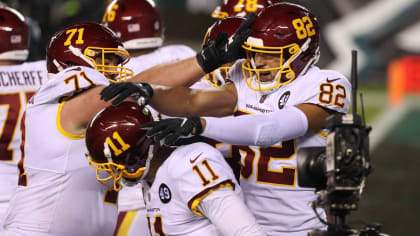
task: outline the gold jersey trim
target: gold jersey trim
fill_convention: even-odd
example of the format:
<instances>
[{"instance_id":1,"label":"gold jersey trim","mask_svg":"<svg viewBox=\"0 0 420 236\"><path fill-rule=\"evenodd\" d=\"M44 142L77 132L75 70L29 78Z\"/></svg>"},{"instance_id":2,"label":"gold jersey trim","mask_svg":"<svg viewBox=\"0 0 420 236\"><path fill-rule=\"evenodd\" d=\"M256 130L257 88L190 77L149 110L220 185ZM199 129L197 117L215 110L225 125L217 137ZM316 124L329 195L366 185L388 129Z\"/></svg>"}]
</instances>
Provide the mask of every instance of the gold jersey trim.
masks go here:
<instances>
[{"instance_id":1,"label":"gold jersey trim","mask_svg":"<svg viewBox=\"0 0 420 236\"><path fill-rule=\"evenodd\" d=\"M61 123L61 114L63 106L65 103L65 101L64 101L59 104L59 105L56 118L56 125L59 132L64 136L68 138L76 140L81 139L85 137L85 134L77 135L71 134L67 132L62 128Z\"/></svg>"},{"instance_id":2,"label":"gold jersey trim","mask_svg":"<svg viewBox=\"0 0 420 236\"><path fill-rule=\"evenodd\" d=\"M128 235L130 228L136 216L137 212L138 211L126 211L124 215L121 223L117 229L117 235L120 236L124 236Z\"/></svg>"},{"instance_id":3,"label":"gold jersey trim","mask_svg":"<svg viewBox=\"0 0 420 236\"><path fill-rule=\"evenodd\" d=\"M228 187L232 188L233 191L235 188L235 184L230 180L226 180L216 185L205 189L192 198L188 203L189 207L193 213L197 214L199 216L203 216L203 214L197 210L197 208L202 199L203 199L214 191L221 188Z\"/></svg>"}]
</instances>

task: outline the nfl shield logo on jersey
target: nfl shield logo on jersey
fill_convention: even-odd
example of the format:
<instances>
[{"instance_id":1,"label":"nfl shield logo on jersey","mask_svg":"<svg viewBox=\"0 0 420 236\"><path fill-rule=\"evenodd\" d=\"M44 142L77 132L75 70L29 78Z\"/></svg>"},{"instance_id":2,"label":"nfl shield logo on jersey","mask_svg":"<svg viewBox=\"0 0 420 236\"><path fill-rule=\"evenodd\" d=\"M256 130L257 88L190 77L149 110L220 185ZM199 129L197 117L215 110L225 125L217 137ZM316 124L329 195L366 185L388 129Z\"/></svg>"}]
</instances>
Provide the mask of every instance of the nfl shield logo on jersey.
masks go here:
<instances>
[{"instance_id":1,"label":"nfl shield logo on jersey","mask_svg":"<svg viewBox=\"0 0 420 236\"><path fill-rule=\"evenodd\" d=\"M290 91L286 91L286 92L282 94L279 100L278 105L279 109L282 109L284 107L288 100L290 96Z\"/></svg>"}]
</instances>

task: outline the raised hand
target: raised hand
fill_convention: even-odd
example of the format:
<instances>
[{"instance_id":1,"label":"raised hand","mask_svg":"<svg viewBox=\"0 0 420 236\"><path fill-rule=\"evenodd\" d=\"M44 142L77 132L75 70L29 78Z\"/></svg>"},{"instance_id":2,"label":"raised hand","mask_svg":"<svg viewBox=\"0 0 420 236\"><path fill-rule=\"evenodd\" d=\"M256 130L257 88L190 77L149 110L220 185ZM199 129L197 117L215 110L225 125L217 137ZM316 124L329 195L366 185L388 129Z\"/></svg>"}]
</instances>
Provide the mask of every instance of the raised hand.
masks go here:
<instances>
[{"instance_id":1,"label":"raised hand","mask_svg":"<svg viewBox=\"0 0 420 236\"><path fill-rule=\"evenodd\" d=\"M240 58L245 57L244 49L242 47L243 42L247 39L249 35L254 31L250 28L255 19L256 15L255 13L250 13L247 18L239 27L232 36L231 38L228 38L228 34L224 32L220 32L217 36L215 40L211 40L196 54L197 61L205 72L207 73L211 72L226 63L234 61Z\"/></svg>"}]
</instances>

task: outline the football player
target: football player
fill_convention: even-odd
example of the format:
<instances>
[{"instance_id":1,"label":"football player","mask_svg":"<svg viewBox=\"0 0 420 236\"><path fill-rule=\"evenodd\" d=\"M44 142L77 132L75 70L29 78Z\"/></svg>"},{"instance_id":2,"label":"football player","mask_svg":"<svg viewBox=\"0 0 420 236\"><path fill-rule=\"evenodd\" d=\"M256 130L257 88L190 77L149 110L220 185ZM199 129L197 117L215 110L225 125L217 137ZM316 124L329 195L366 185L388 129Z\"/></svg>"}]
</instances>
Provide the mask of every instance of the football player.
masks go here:
<instances>
[{"instance_id":1,"label":"football player","mask_svg":"<svg viewBox=\"0 0 420 236\"><path fill-rule=\"evenodd\" d=\"M54 34L47 46L46 66L50 77L29 101L21 122L22 141L21 150L21 157L18 164L19 172L18 186L11 200L5 220L4 227L7 231L19 235L112 235L117 220L116 193L97 182L96 178L84 156L86 152L84 135L87 124L97 112L109 104L100 100L99 91L111 82L118 81L132 75L132 71L122 66L129 60L129 53L124 49L120 40L110 29L99 24L86 22L69 25Z\"/></svg>"},{"instance_id":2,"label":"football player","mask_svg":"<svg viewBox=\"0 0 420 236\"><path fill-rule=\"evenodd\" d=\"M326 228L316 216L320 215L325 218L325 213L321 208L316 212L307 204L317 198L313 189L300 187L297 182L296 161L296 153L299 148L310 146L326 146L325 133L321 132L325 124L325 118L334 113L344 113L348 111L351 89L349 81L339 72L328 70L322 70L314 65L319 57L319 27L316 17L304 7L289 3L278 3L267 7L259 13L251 26L252 32L243 45L247 59L236 62L229 72L229 82L219 89L210 91L196 90L179 87L168 88L154 85L154 96L150 104L159 111L172 116L219 116L251 114L259 115L256 120L269 114L266 119L275 117L275 122L265 127L263 134L268 132L282 134L266 136L257 133L251 136L257 140L247 143L243 132L231 133L222 129L226 126L236 126L244 122L219 123L220 127L215 131L218 135L228 137L233 143L253 146L240 146L241 158L241 186L243 190L246 204L269 235L306 235L310 230ZM192 69L173 74L173 78L190 80L192 75L199 75L199 68L202 74L221 64L212 54L203 52L194 59L185 60ZM108 100L114 97L115 93L123 95L112 101L117 104L126 97L121 92L133 87L127 82L116 86L109 86L102 91L102 98ZM180 121L175 119L175 124L163 125L167 128L192 126L197 128L198 120L184 120ZM174 64L166 68L173 73L173 67L178 66ZM214 54L224 53L216 48ZM139 88L136 92L148 95ZM274 136L282 139L266 140ZM204 134L212 128L206 127ZM246 130L248 125L240 128Z\"/></svg>"},{"instance_id":3,"label":"football player","mask_svg":"<svg viewBox=\"0 0 420 236\"><path fill-rule=\"evenodd\" d=\"M22 14L14 9L4 6L0 6L0 107L0 200L0 229L2 229L3 221L9 201L18 181L18 174L16 166L21 154L19 146L21 142L20 121L26 103L40 86L47 81L47 74L45 61L26 62L29 52L29 27Z\"/></svg>"},{"instance_id":4,"label":"football player","mask_svg":"<svg viewBox=\"0 0 420 236\"><path fill-rule=\"evenodd\" d=\"M147 0L114 0L109 3L103 16L102 23L112 29L121 39L124 47L130 54L131 60L124 66L133 70L135 75L149 68L154 66L184 59L193 56L197 52L185 45L171 45L163 46L164 40L164 26L160 14L153 1ZM141 183L133 186L126 186L118 193L118 211L119 209L118 223L115 234L120 236L125 235L139 235L143 232L147 236L149 235L145 213L145 207L141 192ZM192 85L196 88L211 87L204 81L200 81ZM152 113L155 118L160 118L161 114L151 109Z\"/></svg>"},{"instance_id":5,"label":"football player","mask_svg":"<svg viewBox=\"0 0 420 236\"><path fill-rule=\"evenodd\" d=\"M135 75L155 65L181 60L193 56L196 52L188 46L182 45L171 45L163 46L164 38L164 26L162 22L160 14L156 8L155 3L150 0L113 0L107 7L101 23L115 31L122 41L124 46L129 52L131 58L126 67L133 69Z\"/></svg>"},{"instance_id":6,"label":"football player","mask_svg":"<svg viewBox=\"0 0 420 236\"><path fill-rule=\"evenodd\" d=\"M256 236L265 234L243 202L240 188L232 172L220 152L207 144L200 142L175 148L164 146L145 136L145 131L137 127L153 120L149 110L140 106L133 102L125 102L117 106L111 106L104 109L95 116L88 126L86 133L86 145L89 153L88 157L90 164L96 171L98 180L103 182L112 179L114 189L118 190L121 185L120 180L127 182L142 182L144 198L146 205L146 215L151 235L198 235L202 236L225 235L251 235ZM101 175L102 171L109 175Z\"/></svg>"}]
</instances>

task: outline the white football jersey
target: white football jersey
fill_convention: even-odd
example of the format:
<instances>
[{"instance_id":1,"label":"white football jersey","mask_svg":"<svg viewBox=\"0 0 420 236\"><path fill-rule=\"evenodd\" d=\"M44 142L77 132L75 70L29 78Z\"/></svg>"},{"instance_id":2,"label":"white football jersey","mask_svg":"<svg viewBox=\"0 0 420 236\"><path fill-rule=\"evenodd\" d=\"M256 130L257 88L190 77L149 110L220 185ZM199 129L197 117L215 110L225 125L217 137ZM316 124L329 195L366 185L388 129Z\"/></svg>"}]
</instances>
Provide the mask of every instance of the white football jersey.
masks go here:
<instances>
[{"instance_id":1,"label":"white football jersey","mask_svg":"<svg viewBox=\"0 0 420 236\"><path fill-rule=\"evenodd\" d=\"M144 197L146 205L146 213L152 235L164 235L213 236L218 234L216 227L196 209L201 200L214 191L221 188L228 187L233 188L236 193L242 198L241 191L232 172L222 156L217 150L207 144L201 142L178 147L164 162L159 168L151 187L147 182L143 182Z\"/></svg>"},{"instance_id":2,"label":"white football jersey","mask_svg":"<svg viewBox=\"0 0 420 236\"><path fill-rule=\"evenodd\" d=\"M156 65L169 63L179 61L190 57L195 56L196 52L188 46L182 45L170 45L161 47L150 53L131 58L128 63L124 65L124 66L133 70L134 74L137 74Z\"/></svg>"},{"instance_id":3,"label":"white football jersey","mask_svg":"<svg viewBox=\"0 0 420 236\"><path fill-rule=\"evenodd\" d=\"M23 153L18 165L20 174L18 187L10 202L10 206L5 219L4 228L19 235L112 235L117 219L116 196L115 191L108 191L106 187L97 181L95 172L90 166L85 156L87 152L84 135L75 136L65 132L60 125L60 113L66 97L95 85L108 85L109 81L99 72L90 68L78 66L69 68L51 77L30 100L26 108L26 112L22 120L23 140Z\"/></svg>"},{"instance_id":4,"label":"white football jersey","mask_svg":"<svg viewBox=\"0 0 420 236\"><path fill-rule=\"evenodd\" d=\"M269 147L244 146L238 147L241 154L241 185L247 206L256 217L259 224L263 226L266 232L270 235L306 235L308 231L325 227L318 219L308 203L317 197L312 188L302 188L297 181L297 162L296 153L301 147L326 146L326 133L320 132L318 133L309 133L294 140L283 141ZM300 76L290 83L282 86L276 91L268 96L264 96L250 89L246 83L242 70L242 60L233 66L229 73L229 78L234 84L237 90L238 100L235 115L248 114L267 114L281 109L285 107L306 103L314 104L343 113L348 112L351 90L351 86L348 80L342 75L334 71L322 70L315 66L310 67L306 74ZM325 217L323 210L319 209L320 213ZM273 130L273 132L281 132L281 130Z\"/></svg>"},{"instance_id":5,"label":"white football jersey","mask_svg":"<svg viewBox=\"0 0 420 236\"><path fill-rule=\"evenodd\" d=\"M33 62L27 62L17 65L0 66L0 187L0 230L2 227L4 218L10 198L12 194L17 186L18 176L17 162L19 161L21 155L20 147L21 141L20 120L23 114L26 103L41 85L47 82L47 74L45 61L37 61Z\"/></svg>"}]
</instances>

